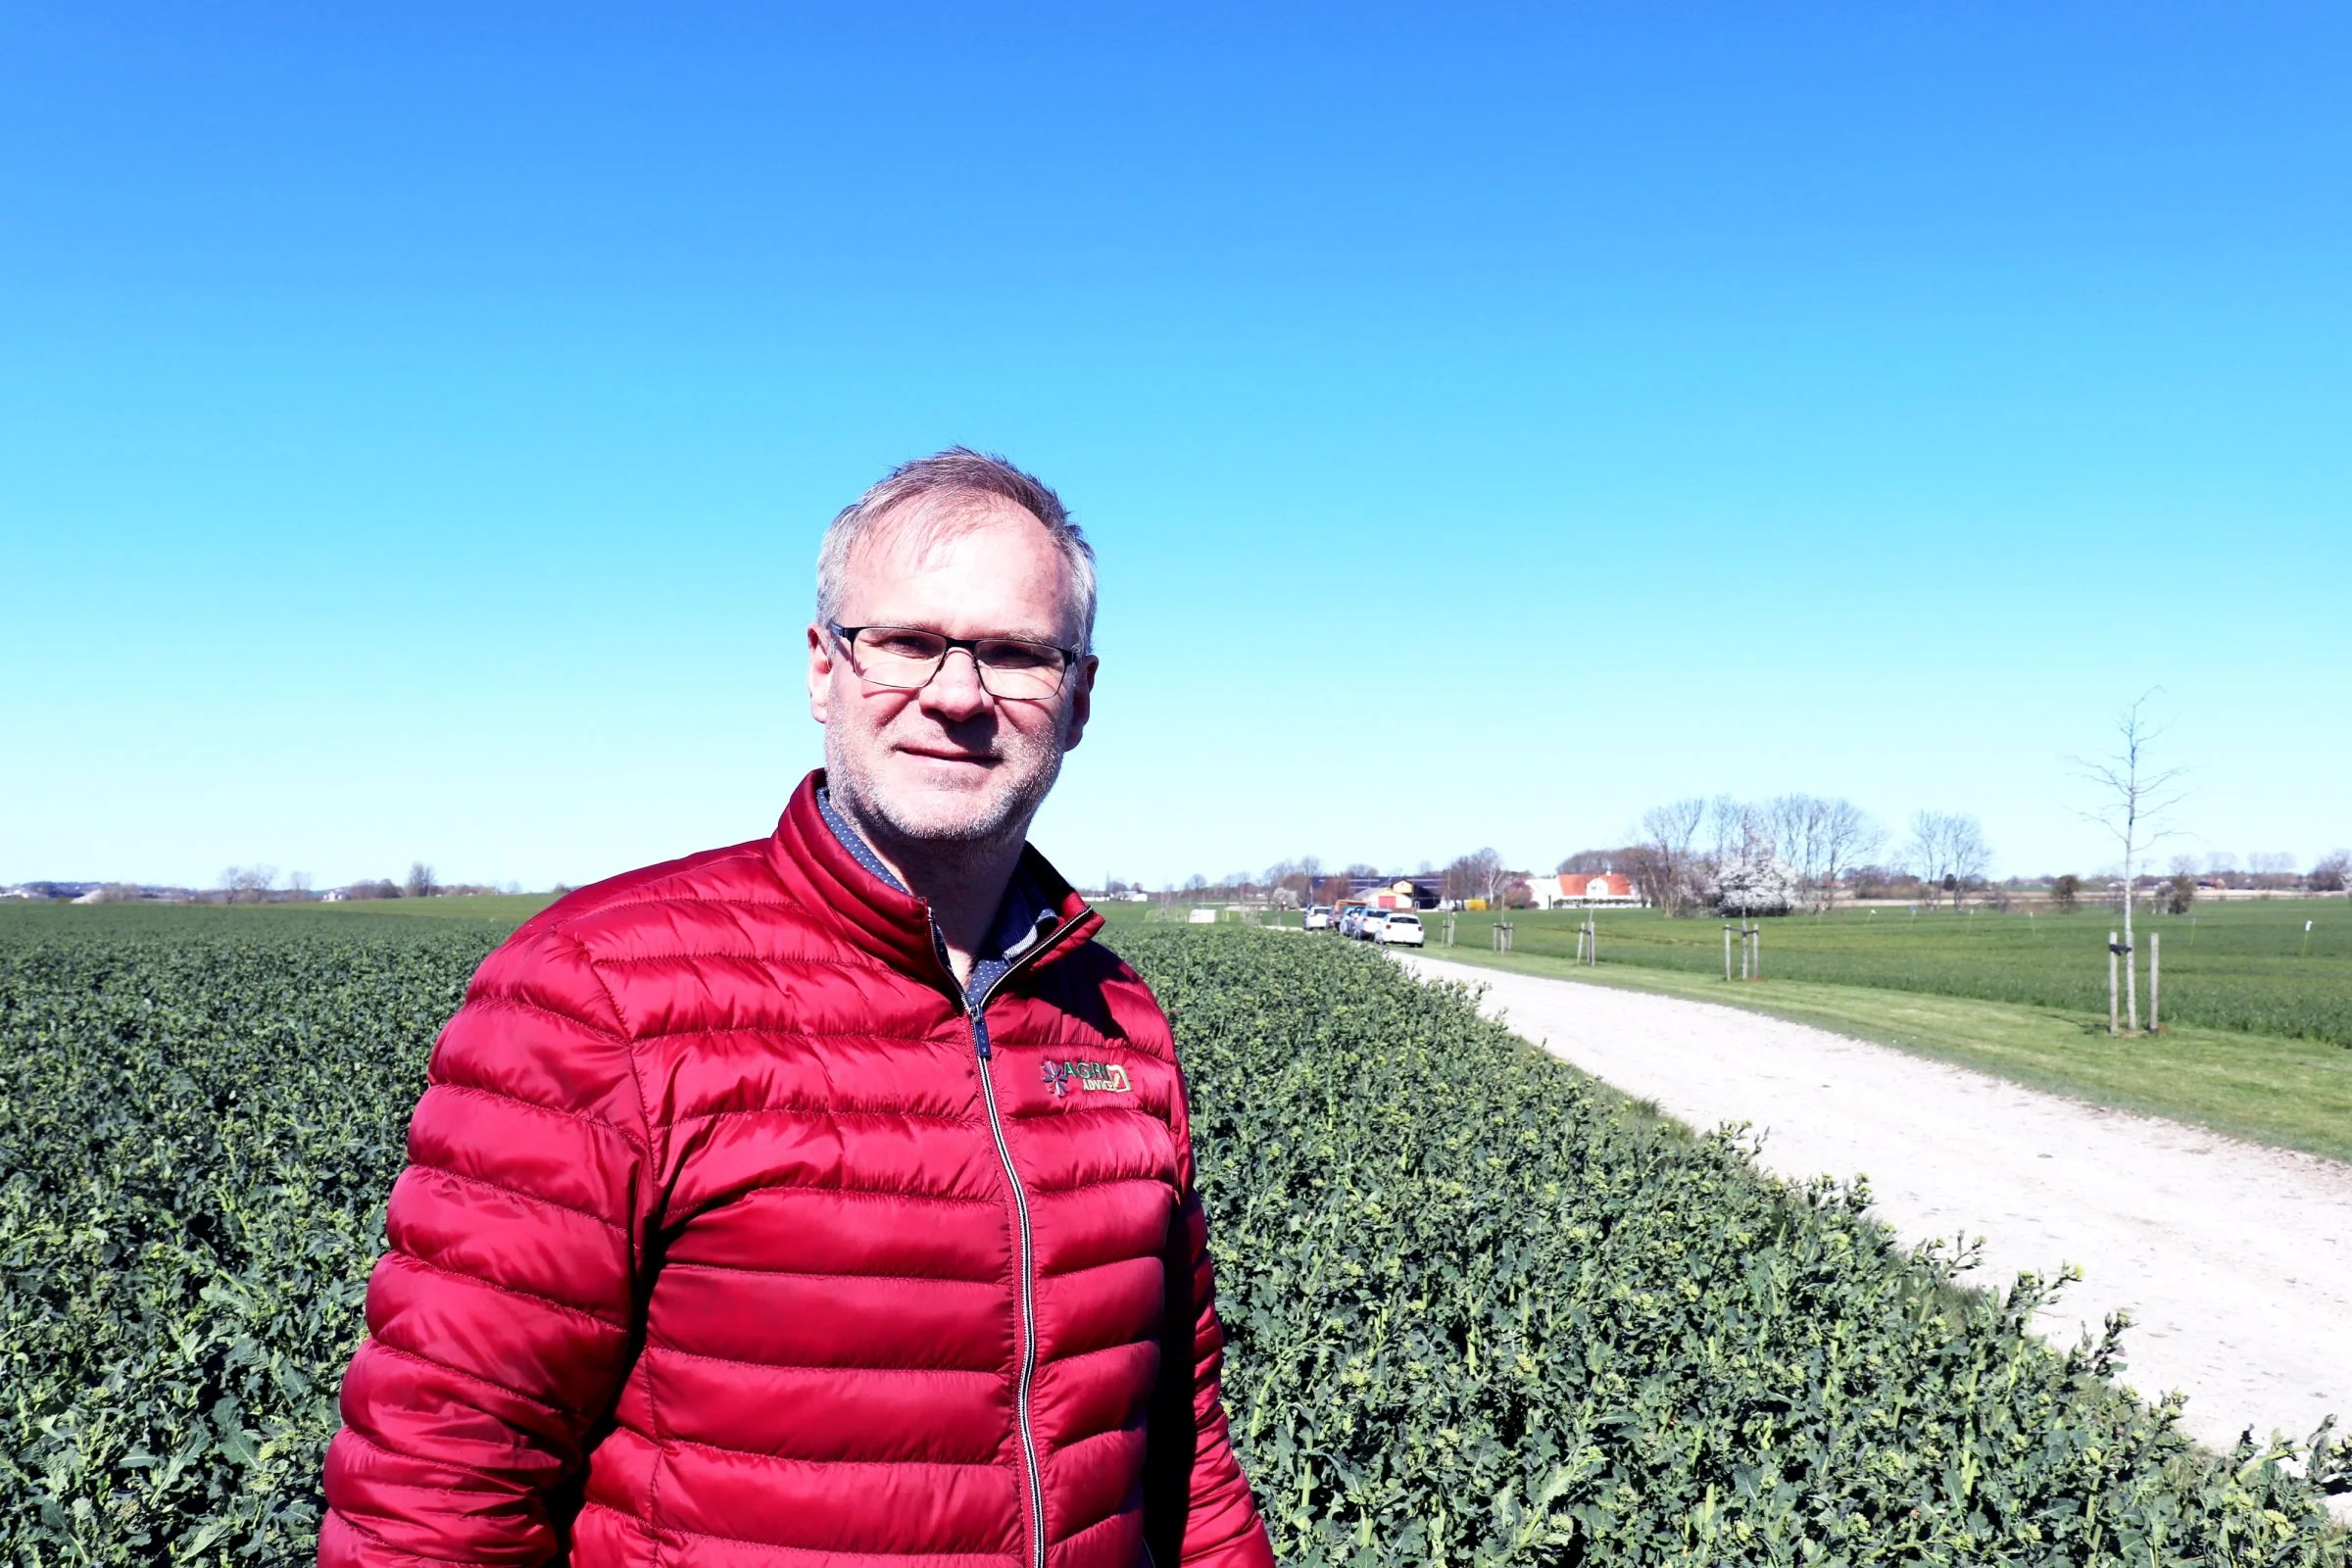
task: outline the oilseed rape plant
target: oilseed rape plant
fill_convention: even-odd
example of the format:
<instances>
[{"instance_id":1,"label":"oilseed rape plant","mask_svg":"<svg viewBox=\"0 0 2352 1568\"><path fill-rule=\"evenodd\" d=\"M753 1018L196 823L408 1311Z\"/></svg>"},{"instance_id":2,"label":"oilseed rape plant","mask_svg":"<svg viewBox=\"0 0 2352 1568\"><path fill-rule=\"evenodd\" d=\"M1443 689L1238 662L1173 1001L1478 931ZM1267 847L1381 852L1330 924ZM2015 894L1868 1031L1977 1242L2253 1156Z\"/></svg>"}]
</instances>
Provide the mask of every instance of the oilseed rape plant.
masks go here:
<instances>
[{"instance_id":1,"label":"oilseed rape plant","mask_svg":"<svg viewBox=\"0 0 2352 1568\"><path fill-rule=\"evenodd\" d=\"M2319 1493L2347 1479L2339 1450L2252 1443L2214 1456L2115 1385L2120 1338L2053 1351L2025 1330L2051 1280L1966 1291L1951 1252L1905 1253L1865 1213L1865 1193L1826 1182L1794 1190L1762 1177L1737 1134L1687 1135L1480 1019L1461 988L1419 986L1365 950L1250 930L1129 927L1114 939L1156 989L1178 1026L1231 1346L1226 1381L1238 1444L1285 1562L1343 1564L2346 1564ZM299 1564L313 1552L336 1380L363 1331L359 1305L431 1041L500 926L280 911L27 911L0 918L0 1531L10 1564Z\"/></svg>"}]
</instances>

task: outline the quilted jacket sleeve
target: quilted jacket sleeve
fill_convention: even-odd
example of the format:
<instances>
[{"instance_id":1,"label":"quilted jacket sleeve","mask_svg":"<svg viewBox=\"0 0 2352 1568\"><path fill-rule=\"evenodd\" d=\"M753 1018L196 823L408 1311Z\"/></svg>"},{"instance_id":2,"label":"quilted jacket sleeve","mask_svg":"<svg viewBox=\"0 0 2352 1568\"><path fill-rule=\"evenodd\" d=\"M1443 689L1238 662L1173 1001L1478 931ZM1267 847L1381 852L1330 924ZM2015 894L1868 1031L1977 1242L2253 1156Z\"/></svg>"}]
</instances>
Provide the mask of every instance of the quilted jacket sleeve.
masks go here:
<instances>
[{"instance_id":1,"label":"quilted jacket sleeve","mask_svg":"<svg viewBox=\"0 0 2352 1568\"><path fill-rule=\"evenodd\" d=\"M649 1217L649 1135L627 1044L609 995L576 942L554 931L525 931L484 963L437 1046L386 1217L390 1248L371 1273L365 1309L368 1334L342 1384L342 1428L327 1450L321 1564L416 1566L417 1558L535 1566L560 1552L592 1433L609 1411L636 1342L637 1283Z\"/></svg>"},{"instance_id":2,"label":"quilted jacket sleeve","mask_svg":"<svg viewBox=\"0 0 2352 1568\"><path fill-rule=\"evenodd\" d=\"M1204 1209L1194 1184L1188 1107L1180 1087L1175 1117L1184 1198L1172 1221L1166 1257L1167 1306L1147 1454L1146 1539L1158 1568L1198 1565L1201 1568L1272 1568L1274 1559L1265 1528L1233 1447L1220 1389L1224 1339L1215 1304Z\"/></svg>"}]
</instances>

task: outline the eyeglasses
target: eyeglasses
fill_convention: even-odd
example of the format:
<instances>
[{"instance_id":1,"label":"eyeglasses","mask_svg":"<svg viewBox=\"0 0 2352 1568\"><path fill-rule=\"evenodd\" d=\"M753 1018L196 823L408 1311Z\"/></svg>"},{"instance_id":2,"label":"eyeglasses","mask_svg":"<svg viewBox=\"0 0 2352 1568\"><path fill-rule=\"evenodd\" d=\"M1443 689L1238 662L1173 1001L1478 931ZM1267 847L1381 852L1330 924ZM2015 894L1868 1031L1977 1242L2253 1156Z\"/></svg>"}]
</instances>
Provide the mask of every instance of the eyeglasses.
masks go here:
<instances>
[{"instance_id":1,"label":"eyeglasses","mask_svg":"<svg viewBox=\"0 0 2352 1568\"><path fill-rule=\"evenodd\" d=\"M995 698L1011 701L1045 701L1059 695L1068 666L1079 658L1077 650L1012 638L953 638L930 630L891 626L847 627L831 623L827 629L845 646L854 671L871 684L897 689L921 689L936 675L950 650L961 649L971 657L981 685Z\"/></svg>"}]
</instances>

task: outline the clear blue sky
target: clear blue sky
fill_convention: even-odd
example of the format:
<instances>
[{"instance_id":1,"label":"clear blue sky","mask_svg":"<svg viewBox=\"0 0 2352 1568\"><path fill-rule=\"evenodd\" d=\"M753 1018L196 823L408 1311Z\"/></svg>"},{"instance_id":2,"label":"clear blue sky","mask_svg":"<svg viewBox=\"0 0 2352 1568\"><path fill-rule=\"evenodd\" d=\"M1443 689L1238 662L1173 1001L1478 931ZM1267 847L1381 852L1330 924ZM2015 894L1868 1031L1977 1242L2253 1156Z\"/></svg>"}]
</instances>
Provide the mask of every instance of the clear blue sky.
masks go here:
<instances>
[{"instance_id":1,"label":"clear blue sky","mask_svg":"<svg viewBox=\"0 0 2352 1568\"><path fill-rule=\"evenodd\" d=\"M2195 767L2177 850L2315 854L2351 839L2352 16L2340 7L1886 6L986 10L502 7L2 7L0 31L0 876L196 881L257 859L332 883L430 860L446 879L577 881L763 831L819 746L799 688L812 552L824 519L894 462L956 441L1002 451L1055 483L1099 543L1104 580L1099 718L1036 835L1076 879L1213 876L1298 854L1406 865L1490 843L1529 867L1620 836L1646 804L1679 793L1840 792L1894 825L1919 806L1976 811L2006 872L2104 864L2061 757L2095 748L2117 704L2162 686L2168 760Z\"/></svg>"}]
</instances>

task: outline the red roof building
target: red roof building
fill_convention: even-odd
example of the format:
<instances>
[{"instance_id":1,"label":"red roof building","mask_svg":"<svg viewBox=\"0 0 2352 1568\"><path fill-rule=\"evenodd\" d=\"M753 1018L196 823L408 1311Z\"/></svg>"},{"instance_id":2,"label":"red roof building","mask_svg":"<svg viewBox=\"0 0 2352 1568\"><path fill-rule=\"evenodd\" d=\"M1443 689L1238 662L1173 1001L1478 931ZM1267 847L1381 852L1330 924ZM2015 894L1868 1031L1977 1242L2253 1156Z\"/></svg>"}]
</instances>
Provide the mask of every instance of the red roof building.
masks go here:
<instances>
[{"instance_id":1,"label":"red roof building","mask_svg":"<svg viewBox=\"0 0 2352 1568\"><path fill-rule=\"evenodd\" d=\"M1642 902L1628 876L1614 872L1569 873L1530 879L1529 886L1537 907L1545 908L1567 906L1635 906Z\"/></svg>"}]
</instances>

